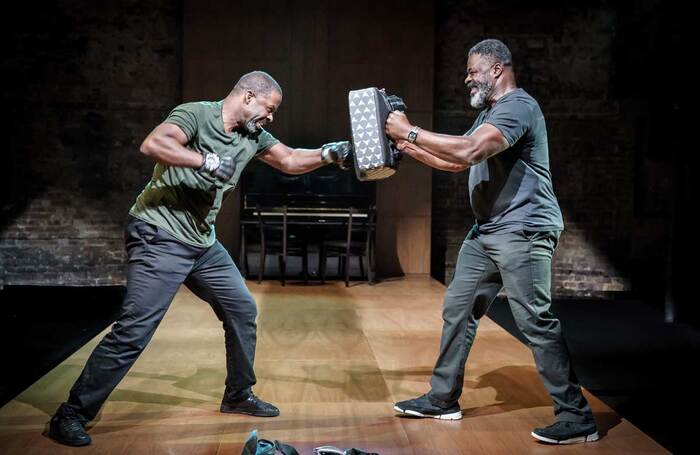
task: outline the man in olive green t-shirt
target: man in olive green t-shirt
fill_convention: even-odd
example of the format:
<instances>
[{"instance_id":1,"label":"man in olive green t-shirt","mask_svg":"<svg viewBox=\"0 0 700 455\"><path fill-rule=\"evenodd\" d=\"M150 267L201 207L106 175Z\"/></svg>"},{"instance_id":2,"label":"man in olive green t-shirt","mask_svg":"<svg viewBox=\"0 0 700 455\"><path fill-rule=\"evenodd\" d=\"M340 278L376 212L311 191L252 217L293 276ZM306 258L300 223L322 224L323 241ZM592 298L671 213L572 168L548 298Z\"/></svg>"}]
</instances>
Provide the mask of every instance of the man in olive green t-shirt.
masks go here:
<instances>
[{"instance_id":1,"label":"man in olive green t-shirt","mask_svg":"<svg viewBox=\"0 0 700 455\"><path fill-rule=\"evenodd\" d=\"M302 174L333 162L346 169L351 159L351 145L347 141L330 143L314 150L293 149L281 143L263 128L273 117L282 100L282 90L276 81L265 72L255 71L242 76L228 96L221 101L188 103L178 106L144 140L139 151L156 162L152 177L131 208L125 236L128 257L127 290L120 317L92 353L82 373L71 390L68 400L60 406L50 421L49 436L65 445L80 446L90 444L91 438L85 431L85 425L94 418L109 395L128 371L148 343L182 283L211 305L224 327L227 365L226 387L220 408L221 412L267 417L279 415L279 409L252 394L252 387L256 382L253 368L256 340L256 304L234 262L216 238L214 223L224 196L234 188L248 162L255 157L288 174Z\"/></svg>"}]
</instances>

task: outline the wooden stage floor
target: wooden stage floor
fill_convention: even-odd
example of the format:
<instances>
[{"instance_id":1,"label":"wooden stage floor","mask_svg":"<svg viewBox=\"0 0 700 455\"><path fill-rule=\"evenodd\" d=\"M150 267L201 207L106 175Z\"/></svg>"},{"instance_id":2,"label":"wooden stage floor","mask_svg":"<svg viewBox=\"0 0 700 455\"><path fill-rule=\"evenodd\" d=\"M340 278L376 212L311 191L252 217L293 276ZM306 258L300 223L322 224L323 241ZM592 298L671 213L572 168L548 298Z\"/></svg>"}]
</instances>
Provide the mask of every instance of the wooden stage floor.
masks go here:
<instances>
[{"instance_id":1,"label":"wooden stage floor","mask_svg":"<svg viewBox=\"0 0 700 455\"><path fill-rule=\"evenodd\" d=\"M529 349L489 319L483 320L469 360L461 404L465 419L456 422L396 417L392 403L426 393L440 338L443 285L426 277L412 277L369 286L364 283L345 288L343 284L280 286L277 282L248 283L259 305L255 393L281 408L278 418L258 418L218 413L225 374L223 332L211 308L183 287L148 347L116 390L89 431L94 444L80 449L65 448L42 435L49 417L66 395L101 334L0 410L0 454L74 453L89 454L240 454L243 442L252 429L258 429L259 437L293 444L301 454L310 454L314 447L328 444L343 448L354 447L383 454L573 453L667 453L662 447L589 393L601 436L599 442L569 446L550 446L536 442L530 435L532 428L553 422L551 402L539 379Z\"/></svg>"}]
</instances>

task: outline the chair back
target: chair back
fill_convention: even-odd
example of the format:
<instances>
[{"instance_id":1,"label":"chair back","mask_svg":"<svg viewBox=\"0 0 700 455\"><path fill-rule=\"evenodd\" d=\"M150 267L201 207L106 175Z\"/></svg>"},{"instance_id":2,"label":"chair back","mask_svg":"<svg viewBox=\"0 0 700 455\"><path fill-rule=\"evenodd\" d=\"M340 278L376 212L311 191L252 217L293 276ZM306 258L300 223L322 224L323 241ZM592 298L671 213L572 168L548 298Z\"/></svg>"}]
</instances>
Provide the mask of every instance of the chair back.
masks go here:
<instances>
[{"instance_id":1,"label":"chair back","mask_svg":"<svg viewBox=\"0 0 700 455\"><path fill-rule=\"evenodd\" d=\"M347 226L346 249L346 254L349 258L350 253L352 238L353 215L353 207L349 207L348 212Z\"/></svg>"}]
</instances>

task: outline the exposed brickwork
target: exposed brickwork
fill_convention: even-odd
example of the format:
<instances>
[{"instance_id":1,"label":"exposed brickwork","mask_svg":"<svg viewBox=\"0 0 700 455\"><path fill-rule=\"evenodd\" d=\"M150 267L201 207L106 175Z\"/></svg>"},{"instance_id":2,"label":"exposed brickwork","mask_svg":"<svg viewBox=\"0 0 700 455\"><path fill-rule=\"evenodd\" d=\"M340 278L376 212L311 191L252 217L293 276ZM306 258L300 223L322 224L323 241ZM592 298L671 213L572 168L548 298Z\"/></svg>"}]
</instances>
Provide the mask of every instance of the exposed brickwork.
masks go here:
<instances>
[{"instance_id":1,"label":"exposed brickwork","mask_svg":"<svg viewBox=\"0 0 700 455\"><path fill-rule=\"evenodd\" d=\"M467 101L463 84L467 51L476 42L489 37L502 39L511 48L520 85L539 101L547 120L550 145L550 157L555 189L563 211L567 228L563 236L553 264L553 288L555 296L582 296L662 288L668 231L662 220L669 210L670 165L649 160L644 154L649 145L650 106L644 102L640 79L634 71L642 68L643 55L654 55L652 51L662 46L661 41L647 36L639 30L670 28L667 22L659 26L659 2L645 2L632 8L623 8L611 1L573 4L463 1L443 0L438 3L436 31L436 102L435 130L453 134L463 133L473 121L476 112L465 109ZM452 174L435 171L433 177L433 277L450 282L459 248L472 220L468 206L466 174ZM653 283L647 279L657 275Z\"/></svg>"},{"instance_id":2,"label":"exposed brickwork","mask_svg":"<svg viewBox=\"0 0 700 455\"><path fill-rule=\"evenodd\" d=\"M678 49L672 38L676 28L670 8L649 0L631 5L611 1L562 3L544 2L530 3L439 0L436 7L435 92L434 130L456 134L466 130L476 113L465 110L464 67L467 48L485 37L501 37L513 49L520 85L540 101L548 123L553 181L568 225L555 258L553 282L555 296L582 296L610 292L661 292L668 253L669 211L673 205L674 173L685 170L671 160L679 146L658 133L673 127L681 111L672 92L648 101L649 56ZM2 221L0 225L0 284L119 284L123 282L122 228L128 207L147 180L153 165L137 155L138 144L181 98L181 4L154 0L106 4L83 1L61 1L17 13L4 32L2 69L4 82L0 99L6 108L4 164L0 169ZM472 221L467 200L466 175L433 172L432 253L431 266L434 276L449 281L459 247Z\"/></svg>"},{"instance_id":3,"label":"exposed brickwork","mask_svg":"<svg viewBox=\"0 0 700 455\"><path fill-rule=\"evenodd\" d=\"M96 285L124 283L122 229L128 208L148 178L153 165L137 154L139 144L146 135L181 98L181 8L176 1L135 1L108 3L61 1L15 14L3 45L7 47L0 67L5 81L2 92L2 106L11 107L5 145L10 162L3 165L2 228L0 232L1 284L40 284Z\"/></svg>"}]
</instances>

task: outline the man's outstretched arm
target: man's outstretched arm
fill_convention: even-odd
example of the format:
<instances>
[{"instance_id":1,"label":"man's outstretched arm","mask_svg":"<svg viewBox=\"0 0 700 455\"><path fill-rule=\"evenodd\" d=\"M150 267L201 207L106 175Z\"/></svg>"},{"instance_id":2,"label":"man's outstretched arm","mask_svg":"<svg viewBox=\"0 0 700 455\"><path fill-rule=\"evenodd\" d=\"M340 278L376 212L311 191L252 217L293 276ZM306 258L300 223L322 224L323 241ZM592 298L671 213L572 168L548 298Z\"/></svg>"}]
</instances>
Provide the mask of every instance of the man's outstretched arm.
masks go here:
<instances>
[{"instance_id":1,"label":"man's outstretched arm","mask_svg":"<svg viewBox=\"0 0 700 455\"><path fill-rule=\"evenodd\" d=\"M260 155L259 158L269 165L283 172L294 175L306 173L331 163L335 163L344 169L348 167L352 156L352 146L347 142L335 142L327 144L317 149L292 148L282 143L278 143L271 147Z\"/></svg>"},{"instance_id":2,"label":"man's outstretched arm","mask_svg":"<svg viewBox=\"0 0 700 455\"><path fill-rule=\"evenodd\" d=\"M456 136L436 133L419 128L415 144L430 154L444 161L461 165L471 166L485 160L494 155L508 148L509 144L498 128L485 122L471 134L467 136ZM404 113L400 112L392 112L388 117L385 130L388 135L396 140L406 140L410 131L414 128Z\"/></svg>"},{"instance_id":3,"label":"man's outstretched arm","mask_svg":"<svg viewBox=\"0 0 700 455\"><path fill-rule=\"evenodd\" d=\"M420 147L407 141L398 140L396 144L397 148L402 151L402 153L406 154L428 166L436 169L451 172L460 172L468 168L468 165L457 164L443 160L429 153Z\"/></svg>"}]
</instances>

